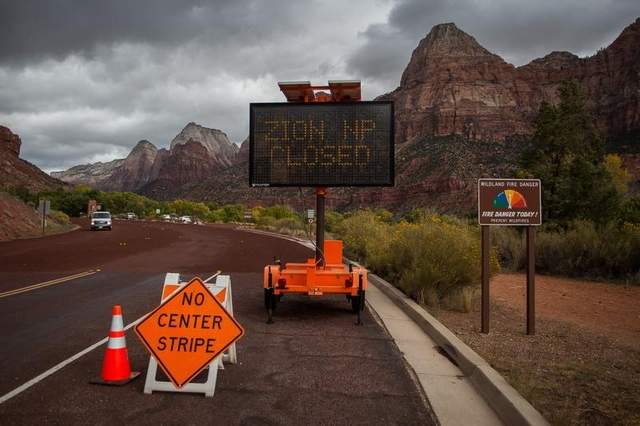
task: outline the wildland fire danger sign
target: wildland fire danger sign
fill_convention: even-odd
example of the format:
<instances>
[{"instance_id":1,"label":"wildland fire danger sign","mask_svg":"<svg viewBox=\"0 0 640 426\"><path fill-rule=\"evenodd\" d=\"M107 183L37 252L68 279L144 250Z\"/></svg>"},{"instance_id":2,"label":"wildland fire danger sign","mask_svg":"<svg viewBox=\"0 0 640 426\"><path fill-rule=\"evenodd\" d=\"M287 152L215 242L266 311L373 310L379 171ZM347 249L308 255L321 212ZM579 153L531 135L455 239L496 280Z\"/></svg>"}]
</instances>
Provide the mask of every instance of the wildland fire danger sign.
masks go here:
<instances>
[{"instance_id":1,"label":"wildland fire danger sign","mask_svg":"<svg viewBox=\"0 0 640 426\"><path fill-rule=\"evenodd\" d=\"M244 330L207 288L199 278L195 278L174 293L135 327L135 331L176 387L180 388L190 381L216 357L222 355L226 349L244 334Z\"/></svg>"},{"instance_id":2,"label":"wildland fire danger sign","mask_svg":"<svg viewBox=\"0 0 640 426\"><path fill-rule=\"evenodd\" d=\"M541 224L541 183L539 179L478 179L478 219L480 225L536 226Z\"/></svg>"},{"instance_id":3,"label":"wildland fire danger sign","mask_svg":"<svg viewBox=\"0 0 640 426\"><path fill-rule=\"evenodd\" d=\"M332 103L251 103L250 108L250 185L257 186L392 186L394 182L394 129L393 106L392 102L370 102Z\"/></svg>"}]
</instances>

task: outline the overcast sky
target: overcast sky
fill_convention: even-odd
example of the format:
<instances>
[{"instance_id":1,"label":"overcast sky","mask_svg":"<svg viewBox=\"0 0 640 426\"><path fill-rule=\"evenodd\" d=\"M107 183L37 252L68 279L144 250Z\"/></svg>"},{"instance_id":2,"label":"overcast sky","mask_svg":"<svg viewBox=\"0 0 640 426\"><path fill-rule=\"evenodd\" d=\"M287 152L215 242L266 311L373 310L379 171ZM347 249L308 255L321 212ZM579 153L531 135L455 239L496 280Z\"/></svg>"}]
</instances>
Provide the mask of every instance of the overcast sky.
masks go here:
<instances>
[{"instance_id":1,"label":"overcast sky","mask_svg":"<svg viewBox=\"0 0 640 426\"><path fill-rule=\"evenodd\" d=\"M248 134L248 103L264 101L284 101L275 82L285 80L309 80L320 85L331 79L362 79L364 99L370 99L395 88L415 46L437 23L454 22L488 49L518 66L554 50L567 50L584 57L611 43L621 30L640 16L639 0L355 0L296 1L284 0L175 1L171 0L80 0L76 1L0 0L0 125L6 125L23 138L22 157L49 171L84 163L124 157L139 139L147 139L162 148L190 121L225 131L233 142L241 142Z\"/></svg>"}]
</instances>

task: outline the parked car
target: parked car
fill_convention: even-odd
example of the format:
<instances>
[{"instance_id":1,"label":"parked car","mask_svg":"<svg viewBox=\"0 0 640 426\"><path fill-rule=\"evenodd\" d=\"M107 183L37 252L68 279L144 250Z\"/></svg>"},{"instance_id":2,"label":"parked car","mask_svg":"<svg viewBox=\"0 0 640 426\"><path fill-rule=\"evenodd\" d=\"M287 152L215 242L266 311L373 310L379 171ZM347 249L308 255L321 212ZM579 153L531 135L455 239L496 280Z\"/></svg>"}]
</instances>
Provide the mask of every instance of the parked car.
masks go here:
<instances>
[{"instance_id":1,"label":"parked car","mask_svg":"<svg viewBox=\"0 0 640 426\"><path fill-rule=\"evenodd\" d=\"M132 212L128 212L126 215L126 219L129 220L133 220L137 219L137 215L136 214Z\"/></svg>"},{"instance_id":2,"label":"parked car","mask_svg":"<svg viewBox=\"0 0 640 426\"><path fill-rule=\"evenodd\" d=\"M91 214L91 220L90 229L92 230L105 229L112 230L112 218L110 212L104 211L98 211Z\"/></svg>"},{"instance_id":3,"label":"parked car","mask_svg":"<svg viewBox=\"0 0 640 426\"><path fill-rule=\"evenodd\" d=\"M179 220L181 221L179 222L186 224L190 224L194 222L190 216L181 216Z\"/></svg>"},{"instance_id":4,"label":"parked car","mask_svg":"<svg viewBox=\"0 0 640 426\"><path fill-rule=\"evenodd\" d=\"M171 221L171 215L169 214L163 214L161 217L163 221Z\"/></svg>"}]
</instances>

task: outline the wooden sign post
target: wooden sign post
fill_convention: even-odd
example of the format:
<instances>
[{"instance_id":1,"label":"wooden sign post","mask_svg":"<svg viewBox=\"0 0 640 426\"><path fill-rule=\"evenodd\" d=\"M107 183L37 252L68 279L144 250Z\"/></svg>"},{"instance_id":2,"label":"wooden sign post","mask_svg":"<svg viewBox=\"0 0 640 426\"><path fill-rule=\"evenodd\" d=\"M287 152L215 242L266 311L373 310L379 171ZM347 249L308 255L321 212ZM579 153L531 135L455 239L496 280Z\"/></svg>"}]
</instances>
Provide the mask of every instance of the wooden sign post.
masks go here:
<instances>
[{"instance_id":1,"label":"wooden sign post","mask_svg":"<svg viewBox=\"0 0 640 426\"><path fill-rule=\"evenodd\" d=\"M490 327L490 259L491 244L490 237L490 226L526 226L527 279L526 302L526 331L529 336L535 334L535 226L541 225L541 183L539 179L478 179L478 220L481 227L481 254L482 258L481 267L482 294L481 299L481 333L489 333Z\"/></svg>"}]
</instances>

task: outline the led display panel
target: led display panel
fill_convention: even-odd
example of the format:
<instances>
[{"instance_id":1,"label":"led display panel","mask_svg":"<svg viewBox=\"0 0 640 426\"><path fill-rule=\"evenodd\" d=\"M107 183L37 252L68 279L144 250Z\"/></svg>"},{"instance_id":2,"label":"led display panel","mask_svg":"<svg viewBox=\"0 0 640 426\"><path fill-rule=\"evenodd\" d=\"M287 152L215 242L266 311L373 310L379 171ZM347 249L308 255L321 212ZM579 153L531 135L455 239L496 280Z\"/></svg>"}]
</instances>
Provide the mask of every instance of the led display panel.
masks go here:
<instances>
[{"instance_id":1,"label":"led display panel","mask_svg":"<svg viewBox=\"0 0 640 426\"><path fill-rule=\"evenodd\" d=\"M394 123L392 102L375 102L333 103L251 103L250 108L250 185L255 186L392 186L394 182Z\"/></svg>"}]
</instances>

